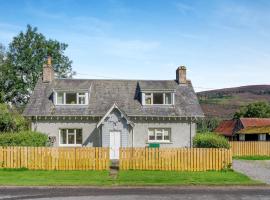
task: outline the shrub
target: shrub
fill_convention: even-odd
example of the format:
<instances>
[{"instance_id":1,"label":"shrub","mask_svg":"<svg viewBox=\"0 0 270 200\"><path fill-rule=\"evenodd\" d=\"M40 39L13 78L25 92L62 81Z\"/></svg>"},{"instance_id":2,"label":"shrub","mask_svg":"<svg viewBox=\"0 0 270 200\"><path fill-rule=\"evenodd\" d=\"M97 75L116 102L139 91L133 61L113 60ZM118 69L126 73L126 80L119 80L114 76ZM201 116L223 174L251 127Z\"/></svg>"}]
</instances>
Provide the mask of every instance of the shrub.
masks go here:
<instances>
[{"instance_id":1,"label":"shrub","mask_svg":"<svg viewBox=\"0 0 270 200\"><path fill-rule=\"evenodd\" d=\"M42 146L48 146L49 143L48 136L44 134L38 132L26 131L21 131L23 132L11 133L1 133L0 136L0 146L37 146L35 147Z\"/></svg>"},{"instance_id":2,"label":"shrub","mask_svg":"<svg viewBox=\"0 0 270 200\"><path fill-rule=\"evenodd\" d=\"M193 146L199 148L225 148L229 149L230 147L230 146L227 139L223 136L219 135L215 133L207 132L209 133L200 133L196 135L193 139Z\"/></svg>"},{"instance_id":3,"label":"shrub","mask_svg":"<svg viewBox=\"0 0 270 200\"><path fill-rule=\"evenodd\" d=\"M19 114L15 109L11 109L5 104L0 104L0 132L12 132L21 131L27 129L27 122L24 117Z\"/></svg>"}]
</instances>

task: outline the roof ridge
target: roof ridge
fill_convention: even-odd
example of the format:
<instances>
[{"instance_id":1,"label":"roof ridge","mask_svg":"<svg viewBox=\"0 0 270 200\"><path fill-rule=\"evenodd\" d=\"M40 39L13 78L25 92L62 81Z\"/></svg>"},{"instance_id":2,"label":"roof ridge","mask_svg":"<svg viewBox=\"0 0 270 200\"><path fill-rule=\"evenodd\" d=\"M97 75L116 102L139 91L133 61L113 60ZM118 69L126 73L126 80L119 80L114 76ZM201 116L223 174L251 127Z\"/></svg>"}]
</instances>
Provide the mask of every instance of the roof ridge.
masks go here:
<instances>
[{"instance_id":1,"label":"roof ridge","mask_svg":"<svg viewBox=\"0 0 270 200\"><path fill-rule=\"evenodd\" d=\"M83 79L79 78L81 79L67 78L58 78L53 80L69 80L80 81L78 80L83 81L177 81L174 79L168 79L160 80L154 79L156 80L150 79Z\"/></svg>"}]
</instances>

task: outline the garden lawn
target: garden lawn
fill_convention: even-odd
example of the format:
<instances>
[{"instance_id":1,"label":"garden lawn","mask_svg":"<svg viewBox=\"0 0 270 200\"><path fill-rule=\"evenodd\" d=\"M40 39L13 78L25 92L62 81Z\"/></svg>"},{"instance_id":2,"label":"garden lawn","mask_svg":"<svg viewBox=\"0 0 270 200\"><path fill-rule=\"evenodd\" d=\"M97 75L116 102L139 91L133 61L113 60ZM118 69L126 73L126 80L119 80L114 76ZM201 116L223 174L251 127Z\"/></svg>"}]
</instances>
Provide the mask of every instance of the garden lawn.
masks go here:
<instances>
[{"instance_id":1,"label":"garden lawn","mask_svg":"<svg viewBox=\"0 0 270 200\"><path fill-rule=\"evenodd\" d=\"M2 169L0 172L0 185L36 186L88 186L114 186L121 185L132 186L155 185L252 185L261 184L261 183L250 179L246 176L236 172L230 171L225 171L217 172L213 171L203 172L180 172L158 171L120 171L118 176L115 180L111 178L108 171L60 171L22 170Z\"/></svg>"},{"instance_id":2,"label":"garden lawn","mask_svg":"<svg viewBox=\"0 0 270 200\"><path fill-rule=\"evenodd\" d=\"M270 156L234 156L233 159L240 160L270 160Z\"/></svg>"}]
</instances>

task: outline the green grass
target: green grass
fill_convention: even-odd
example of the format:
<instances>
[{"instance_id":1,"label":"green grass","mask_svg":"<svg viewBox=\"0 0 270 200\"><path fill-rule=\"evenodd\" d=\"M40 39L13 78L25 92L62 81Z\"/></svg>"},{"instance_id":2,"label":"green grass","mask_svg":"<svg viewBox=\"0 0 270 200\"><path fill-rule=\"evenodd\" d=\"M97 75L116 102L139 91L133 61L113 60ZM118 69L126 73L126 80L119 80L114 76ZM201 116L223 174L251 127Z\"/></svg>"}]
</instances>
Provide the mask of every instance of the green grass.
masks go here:
<instances>
[{"instance_id":1,"label":"green grass","mask_svg":"<svg viewBox=\"0 0 270 200\"><path fill-rule=\"evenodd\" d=\"M270 160L270 156L234 156L233 159L240 160Z\"/></svg>"},{"instance_id":2,"label":"green grass","mask_svg":"<svg viewBox=\"0 0 270 200\"><path fill-rule=\"evenodd\" d=\"M119 173L118 182L119 185L248 185L259 184L259 182L251 180L246 176L242 174L232 171L223 171L217 172L219 171L195 172L185 172L153 171L123 171Z\"/></svg>"},{"instance_id":3,"label":"green grass","mask_svg":"<svg viewBox=\"0 0 270 200\"><path fill-rule=\"evenodd\" d=\"M110 185L112 181L108 178L110 173L107 171L57 171L27 170L23 170L5 169L0 171L0 185L11 185L34 186L50 186L59 185L57 186L66 185L76 185L80 186L85 185Z\"/></svg>"},{"instance_id":4,"label":"green grass","mask_svg":"<svg viewBox=\"0 0 270 200\"><path fill-rule=\"evenodd\" d=\"M60 186L64 185L69 186L92 186L110 186L125 185L129 186L150 185L254 185L262 183L249 179L247 176L231 171L223 171L219 172L215 171L201 172L185 172L153 171L120 171L119 176L115 179L110 178L108 171L44 171L38 170L34 171L30 170L22 170L2 169L0 172L0 185L36 186Z\"/></svg>"}]
</instances>

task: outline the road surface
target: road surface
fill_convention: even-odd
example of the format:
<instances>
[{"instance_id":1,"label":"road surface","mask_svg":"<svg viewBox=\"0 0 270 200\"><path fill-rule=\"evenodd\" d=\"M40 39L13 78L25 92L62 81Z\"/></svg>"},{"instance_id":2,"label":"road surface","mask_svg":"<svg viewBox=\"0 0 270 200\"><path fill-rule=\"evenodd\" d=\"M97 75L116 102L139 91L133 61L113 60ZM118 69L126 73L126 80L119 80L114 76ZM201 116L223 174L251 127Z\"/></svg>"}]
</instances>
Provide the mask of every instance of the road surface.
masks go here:
<instances>
[{"instance_id":1,"label":"road surface","mask_svg":"<svg viewBox=\"0 0 270 200\"><path fill-rule=\"evenodd\" d=\"M127 187L117 188L106 188L84 187L13 187L0 187L0 199L14 200L17 199L32 199L47 200L51 199L62 200L84 200L88 199L95 200L163 200L189 199L200 200L214 200L218 199L223 200L237 200L241 199L246 200L253 200L257 199L264 200L270 200L270 186L242 187L233 186L227 187L200 187L196 186L188 187L143 187L131 188Z\"/></svg>"}]
</instances>

